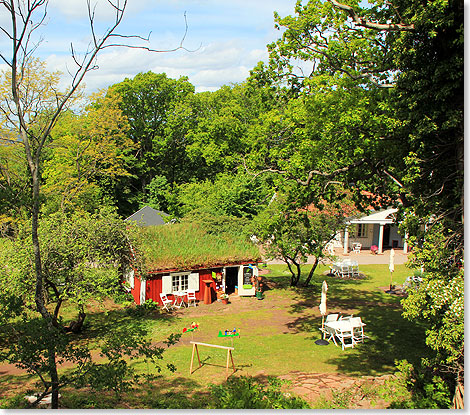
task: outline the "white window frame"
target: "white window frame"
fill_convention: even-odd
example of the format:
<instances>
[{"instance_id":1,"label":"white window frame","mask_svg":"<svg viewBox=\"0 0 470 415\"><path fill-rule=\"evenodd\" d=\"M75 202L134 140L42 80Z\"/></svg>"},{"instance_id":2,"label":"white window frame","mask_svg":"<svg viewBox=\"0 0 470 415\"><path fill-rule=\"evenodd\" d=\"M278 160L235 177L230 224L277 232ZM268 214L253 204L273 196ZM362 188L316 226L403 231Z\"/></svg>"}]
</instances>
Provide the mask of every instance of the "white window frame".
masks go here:
<instances>
[{"instance_id":1,"label":"white window frame","mask_svg":"<svg viewBox=\"0 0 470 415\"><path fill-rule=\"evenodd\" d=\"M172 273L162 276L162 294L172 294L173 292L179 290L174 290L173 278L176 276L187 276L188 285L187 289L196 291L199 291L199 273L184 272L182 273ZM178 284L179 289L181 284Z\"/></svg>"},{"instance_id":2,"label":"white window frame","mask_svg":"<svg viewBox=\"0 0 470 415\"><path fill-rule=\"evenodd\" d=\"M185 272L183 273L172 273L170 274L171 278L171 292L184 291L188 290L189 286L189 272Z\"/></svg>"}]
</instances>

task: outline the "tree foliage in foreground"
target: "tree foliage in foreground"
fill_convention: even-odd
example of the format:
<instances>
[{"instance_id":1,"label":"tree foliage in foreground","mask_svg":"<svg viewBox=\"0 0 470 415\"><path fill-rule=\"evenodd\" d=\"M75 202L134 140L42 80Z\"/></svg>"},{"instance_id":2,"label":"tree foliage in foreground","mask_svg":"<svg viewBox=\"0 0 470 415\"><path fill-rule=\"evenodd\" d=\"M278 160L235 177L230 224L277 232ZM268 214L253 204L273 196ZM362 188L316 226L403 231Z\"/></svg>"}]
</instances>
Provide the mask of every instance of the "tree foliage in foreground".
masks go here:
<instances>
[{"instance_id":1,"label":"tree foliage in foreground","mask_svg":"<svg viewBox=\"0 0 470 415\"><path fill-rule=\"evenodd\" d=\"M3 248L0 253L0 302L2 309L0 327L2 335L0 359L13 363L40 378L40 397L51 392L50 365L72 363L74 367L69 371L58 374L58 388L71 384L113 390L118 394L134 383L134 370L129 363L129 359L143 358L154 363L161 359L164 349L151 344L146 338L146 330L138 323L134 329L128 329L124 332L114 329L101 338L85 340L79 336L83 331L88 304L92 301L101 304L105 298L118 298L123 296L121 282L122 268L130 254L125 224L116 214L108 212L93 214L77 212L69 216L62 213L53 214L41 220L39 230L45 286L44 302L51 315L51 322L45 321L36 311L34 294L35 278L32 262L32 245L28 231L30 224L22 224L15 238L3 242ZM98 363L92 359L91 349L100 348L100 356L104 358L104 363ZM53 347L57 360L51 363L48 352ZM78 317L69 322L64 316L73 313Z\"/></svg>"}]
</instances>

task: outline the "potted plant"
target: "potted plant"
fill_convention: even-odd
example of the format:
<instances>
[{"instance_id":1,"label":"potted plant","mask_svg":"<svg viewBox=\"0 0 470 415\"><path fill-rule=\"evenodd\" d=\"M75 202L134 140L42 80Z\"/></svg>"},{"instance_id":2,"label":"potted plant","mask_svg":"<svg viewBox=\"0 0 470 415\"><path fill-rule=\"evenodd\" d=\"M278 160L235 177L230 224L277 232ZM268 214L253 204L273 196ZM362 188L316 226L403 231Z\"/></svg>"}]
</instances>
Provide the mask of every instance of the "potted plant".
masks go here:
<instances>
[{"instance_id":1,"label":"potted plant","mask_svg":"<svg viewBox=\"0 0 470 415\"><path fill-rule=\"evenodd\" d=\"M220 298L223 304L228 304L229 296L226 294L224 293L220 295Z\"/></svg>"},{"instance_id":2,"label":"potted plant","mask_svg":"<svg viewBox=\"0 0 470 415\"><path fill-rule=\"evenodd\" d=\"M377 254L378 250L378 247L376 245L372 245L370 249L373 254Z\"/></svg>"}]
</instances>

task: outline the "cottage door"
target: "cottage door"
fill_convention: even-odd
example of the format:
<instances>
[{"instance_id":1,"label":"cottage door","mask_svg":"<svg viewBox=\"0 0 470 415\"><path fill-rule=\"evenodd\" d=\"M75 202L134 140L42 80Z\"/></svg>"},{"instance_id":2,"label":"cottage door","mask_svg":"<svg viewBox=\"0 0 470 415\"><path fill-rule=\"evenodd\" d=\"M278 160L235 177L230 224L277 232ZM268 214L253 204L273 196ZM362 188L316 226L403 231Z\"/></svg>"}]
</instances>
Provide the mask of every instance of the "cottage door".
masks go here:
<instances>
[{"instance_id":1,"label":"cottage door","mask_svg":"<svg viewBox=\"0 0 470 415\"><path fill-rule=\"evenodd\" d=\"M240 296L255 296L255 287L250 279L253 277L257 278L258 274L258 270L256 266L250 266L240 266L238 276L238 292Z\"/></svg>"}]
</instances>

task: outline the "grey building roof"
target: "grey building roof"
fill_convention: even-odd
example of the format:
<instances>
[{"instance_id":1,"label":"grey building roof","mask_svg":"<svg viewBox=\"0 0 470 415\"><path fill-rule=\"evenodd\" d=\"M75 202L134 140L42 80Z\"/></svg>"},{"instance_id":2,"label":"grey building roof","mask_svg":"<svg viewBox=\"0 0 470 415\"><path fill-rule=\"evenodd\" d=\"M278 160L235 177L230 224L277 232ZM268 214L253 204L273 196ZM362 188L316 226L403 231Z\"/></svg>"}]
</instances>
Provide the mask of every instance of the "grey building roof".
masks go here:
<instances>
[{"instance_id":1,"label":"grey building roof","mask_svg":"<svg viewBox=\"0 0 470 415\"><path fill-rule=\"evenodd\" d=\"M137 222L138 225L143 226L150 226L161 225L165 224L163 217L168 215L167 213L160 211L154 209L148 206L145 206L124 220L128 221L132 221Z\"/></svg>"}]
</instances>

